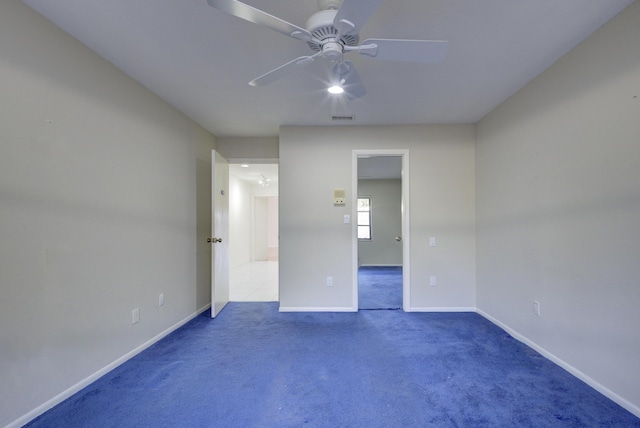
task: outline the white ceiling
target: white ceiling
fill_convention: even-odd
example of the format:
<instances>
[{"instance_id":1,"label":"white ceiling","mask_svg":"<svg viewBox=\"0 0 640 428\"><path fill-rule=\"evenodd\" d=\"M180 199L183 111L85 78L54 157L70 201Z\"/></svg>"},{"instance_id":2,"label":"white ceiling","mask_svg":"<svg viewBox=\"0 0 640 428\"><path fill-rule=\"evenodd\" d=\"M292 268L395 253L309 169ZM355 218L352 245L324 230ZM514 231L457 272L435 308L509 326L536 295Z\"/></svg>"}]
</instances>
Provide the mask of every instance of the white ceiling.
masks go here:
<instances>
[{"instance_id":1,"label":"white ceiling","mask_svg":"<svg viewBox=\"0 0 640 428\"><path fill-rule=\"evenodd\" d=\"M322 59L265 87L249 87L247 82L297 57L312 53L305 43L240 19L208 6L205 0L158 1L151 0L22 0L165 100L219 137L237 137L278 136L279 125L333 125L331 115L355 115L358 125L391 124L475 123L633 1L627 0L385 0L362 29L359 37L449 40L449 53L441 65L377 61L351 52L347 58L353 61L368 91L364 97L351 101L325 93L325 82L328 68ZM304 28L308 16L317 11L316 0L245 0L249 4Z\"/></svg>"},{"instance_id":2,"label":"white ceiling","mask_svg":"<svg viewBox=\"0 0 640 428\"><path fill-rule=\"evenodd\" d=\"M278 185L278 164L255 164L251 163L244 167L240 164L229 164L229 170L230 174L253 185L257 185L260 179L263 177L269 181L269 186L277 189Z\"/></svg>"}]
</instances>

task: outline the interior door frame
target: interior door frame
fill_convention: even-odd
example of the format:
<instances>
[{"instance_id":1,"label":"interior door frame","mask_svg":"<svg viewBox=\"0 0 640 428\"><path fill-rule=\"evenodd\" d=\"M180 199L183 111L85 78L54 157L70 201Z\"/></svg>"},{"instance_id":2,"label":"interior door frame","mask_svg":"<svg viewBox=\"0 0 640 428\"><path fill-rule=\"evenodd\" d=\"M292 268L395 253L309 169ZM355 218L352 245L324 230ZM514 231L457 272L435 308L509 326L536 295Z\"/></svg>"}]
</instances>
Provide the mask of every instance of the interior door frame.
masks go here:
<instances>
[{"instance_id":1,"label":"interior door frame","mask_svg":"<svg viewBox=\"0 0 640 428\"><path fill-rule=\"evenodd\" d=\"M411 305L410 301L411 297L410 278L410 222L409 149L389 149L367 150L352 150L352 187L353 191L351 204L352 208L352 273L353 307L354 311L358 311L358 253L357 220L358 176L358 158L366 156L400 156L402 160L401 190L402 192L401 201L402 245L402 269L403 311L410 312Z\"/></svg>"}]
</instances>

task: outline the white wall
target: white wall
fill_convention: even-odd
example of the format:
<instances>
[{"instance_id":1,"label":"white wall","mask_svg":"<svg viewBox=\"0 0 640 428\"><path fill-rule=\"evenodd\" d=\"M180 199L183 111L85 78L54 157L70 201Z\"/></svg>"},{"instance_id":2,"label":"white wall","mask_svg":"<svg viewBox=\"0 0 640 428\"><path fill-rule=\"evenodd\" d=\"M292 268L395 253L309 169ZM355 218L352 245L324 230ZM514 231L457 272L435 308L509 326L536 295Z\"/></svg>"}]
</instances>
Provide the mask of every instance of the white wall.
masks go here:
<instances>
[{"instance_id":1,"label":"white wall","mask_svg":"<svg viewBox=\"0 0 640 428\"><path fill-rule=\"evenodd\" d=\"M277 223L277 198L278 190L277 186L271 186L263 187L258 184L244 180L234 175L230 175L230 206L229 210L230 226L230 267L236 267L257 260L267 260L269 247L277 255L278 240Z\"/></svg>"},{"instance_id":2,"label":"white wall","mask_svg":"<svg viewBox=\"0 0 640 428\"><path fill-rule=\"evenodd\" d=\"M267 238L268 260L277 262L279 253L279 232L278 225L279 217L278 213L279 201L277 196L269 196L267 204Z\"/></svg>"},{"instance_id":3,"label":"white wall","mask_svg":"<svg viewBox=\"0 0 640 428\"><path fill-rule=\"evenodd\" d=\"M411 278L412 306L414 310L436 310L440 308L475 308L475 242L474 125L457 125L453 126L305 127L282 127L280 134L280 294L281 310L350 310L354 307L352 273L352 224L343 225L343 215L352 213L352 149L408 149L410 158ZM333 192L335 188L346 189L348 203L343 207L333 207ZM428 246L428 236L438 237L439 246L433 249ZM429 287L429 275L438 275L438 287ZM334 287L326 287L326 276L333 276Z\"/></svg>"},{"instance_id":4,"label":"white wall","mask_svg":"<svg viewBox=\"0 0 640 428\"><path fill-rule=\"evenodd\" d=\"M229 203L229 227L230 267L233 268L248 263L252 260L251 254L252 242L253 202L251 188L251 184L233 175L230 175Z\"/></svg>"},{"instance_id":5,"label":"white wall","mask_svg":"<svg viewBox=\"0 0 640 428\"><path fill-rule=\"evenodd\" d=\"M358 197L371 197L371 219L372 231L371 240L362 240L358 242L358 257L360 265L389 266L402 266L402 242L394 240L396 236L402 236L402 214L401 210L402 198L402 182L398 179L366 179L358 181Z\"/></svg>"},{"instance_id":6,"label":"white wall","mask_svg":"<svg viewBox=\"0 0 640 428\"><path fill-rule=\"evenodd\" d=\"M279 245L278 238L278 196L261 196L255 195L253 199L254 209L253 227L254 235L254 252L252 261L278 261L278 249ZM259 189L258 185L255 190Z\"/></svg>"},{"instance_id":7,"label":"white wall","mask_svg":"<svg viewBox=\"0 0 640 428\"><path fill-rule=\"evenodd\" d=\"M268 257L268 198L264 197L256 197L253 199L254 207L254 217L253 221L254 241L254 249L252 261L267 261Z\"/></svg>"},{"instance_id":8,"label":"white wall","mask_svg":"<svg viewBox=\"0 0 640 428\"><path fill-rule=\"evenodd\" d=\"M640 104L640 3L636 2L481 121L477 129L477 288L479 309L557 359L567 367L640 416L640 312L637 307L640 302ZM535 299L541 303L541 316L533 315L532 303Z\"/></svg>"},{"instance_id":9,"label":"white wall","mask_svg":"<svg viewBox=\"0 0 640 428\"><path fill-rule=\"evenodd\" d=\"M23 423L47 402L203 308L210 302L210 248L203 242L210 231L210 154L215 138L19 1L4 1L0 3L0 202L0 426ZM131 309L140 308L140 323L131 325ZM165 293L165 306L158 308L158 293Z\"/></svg>"}]
</instances>

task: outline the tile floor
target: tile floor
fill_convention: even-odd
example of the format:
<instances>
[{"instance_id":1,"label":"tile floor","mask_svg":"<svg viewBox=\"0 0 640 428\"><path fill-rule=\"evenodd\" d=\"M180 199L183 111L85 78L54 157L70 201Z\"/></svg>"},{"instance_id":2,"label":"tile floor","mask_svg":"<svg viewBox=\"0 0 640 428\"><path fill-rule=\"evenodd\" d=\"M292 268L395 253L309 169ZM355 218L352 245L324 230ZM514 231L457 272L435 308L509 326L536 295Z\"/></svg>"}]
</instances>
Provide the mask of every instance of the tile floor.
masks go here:
<instances>
[{"instance_id":1,"label":"tile floor","mask_svg":"<svg viewBox=\"0 0 640 428\"><path fill-rule=\"evenodd\" d=\"M229 279L230 301L235 302L254 302L275 301L279 301L278 290L278 261L258 261L230 268Z\"/></svg>"}]
</instances>

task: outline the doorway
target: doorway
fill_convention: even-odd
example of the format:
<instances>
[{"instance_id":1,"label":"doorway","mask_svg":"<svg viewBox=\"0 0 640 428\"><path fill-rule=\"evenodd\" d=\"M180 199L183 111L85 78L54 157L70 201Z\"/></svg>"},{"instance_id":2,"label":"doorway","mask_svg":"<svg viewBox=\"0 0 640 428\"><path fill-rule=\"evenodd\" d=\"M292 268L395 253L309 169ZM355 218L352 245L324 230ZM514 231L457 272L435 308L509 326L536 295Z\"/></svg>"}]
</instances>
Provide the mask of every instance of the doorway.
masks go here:
<instances>
[{"instance_id":1,"label":"doorway","mask_svg":"<svg viewBox=\"0 0 640 428\"><path fill-rule=\"evenodd\" d=\"M229 212L230 222L230 272L229 287L230 301L241 302L279 301L278 264L278 164L230 164L230 207Z\"/></svg>"},{"instance_id":2,"label":"doorway","mask_svg":"<svg viewBox=\"0 0 640 428\"><path fill-rule=\"evenodd\" d=\"M377 150L363 151L353 151L354 175L354 264L354 307L361 310L403 309L407 311L410 306L409 297L408 255L409 251L408 193L408 150Z\"/></svg>"}]
</instances>

